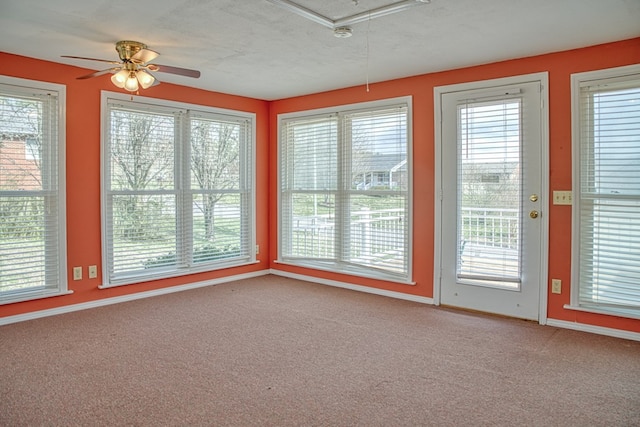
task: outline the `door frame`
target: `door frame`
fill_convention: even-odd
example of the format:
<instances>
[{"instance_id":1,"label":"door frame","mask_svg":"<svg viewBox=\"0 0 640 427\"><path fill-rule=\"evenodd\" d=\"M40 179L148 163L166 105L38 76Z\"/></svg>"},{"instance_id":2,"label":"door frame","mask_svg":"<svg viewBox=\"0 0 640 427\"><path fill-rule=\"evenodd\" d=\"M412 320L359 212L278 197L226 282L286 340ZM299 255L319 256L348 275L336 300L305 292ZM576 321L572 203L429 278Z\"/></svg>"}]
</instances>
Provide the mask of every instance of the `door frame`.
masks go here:
<instances>
[{"instance_id":1,"label":"door frame","mask_svg":"<svg viewBox=\"0 0 640 427\"><path fill-rule=\"evenodd\" d=\"M542 212L541 218L542 223L540 233L540 274L538 310L538 323L544 326L547 322L548 283L548 240L549 218L549 190L548 186L549 168L549 123L548 72L541 72L529 74L434 87L434 143L435 147L434 170L435 177L434 200L435 209L434 216L434 280L433 299L435 305L440 305L441 301L442 251L442 200L443 196L442 187L442 97L447 93L476 90L489 90L503 86L534 82L539 82L541 86L541 151L540 156L541 160L540 171L541 183L540 205Z\"/></svg>"}]
</instances>

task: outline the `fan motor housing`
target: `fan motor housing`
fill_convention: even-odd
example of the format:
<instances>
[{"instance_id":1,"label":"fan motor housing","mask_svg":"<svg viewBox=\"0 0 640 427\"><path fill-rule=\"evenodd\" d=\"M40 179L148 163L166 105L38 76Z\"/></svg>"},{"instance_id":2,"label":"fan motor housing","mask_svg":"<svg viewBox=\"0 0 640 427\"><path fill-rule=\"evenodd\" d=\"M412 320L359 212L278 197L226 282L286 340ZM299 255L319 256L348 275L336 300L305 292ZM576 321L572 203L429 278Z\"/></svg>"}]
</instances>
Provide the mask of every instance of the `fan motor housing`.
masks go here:
<instances>
[{"instance_id":1,"label":"fan motor housing","mask_svg":"<svg viewBox=\"0 0 640 427\"><path fill-rule=\"evenodd\" d=\"M115 48L118 53L121 60L124 61L130 61L131 57L141 50L147 48L147 46L141 42L124 40L125 41L118 41Z\"/></svg>"}]
</instances>

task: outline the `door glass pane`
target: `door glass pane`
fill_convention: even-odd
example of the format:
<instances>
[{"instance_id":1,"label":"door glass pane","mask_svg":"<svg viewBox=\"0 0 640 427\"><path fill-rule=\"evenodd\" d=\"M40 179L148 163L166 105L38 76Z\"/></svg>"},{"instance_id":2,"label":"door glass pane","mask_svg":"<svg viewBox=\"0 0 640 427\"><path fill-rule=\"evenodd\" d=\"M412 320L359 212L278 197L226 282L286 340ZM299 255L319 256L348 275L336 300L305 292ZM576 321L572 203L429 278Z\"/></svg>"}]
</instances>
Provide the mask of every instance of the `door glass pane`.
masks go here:
<instances>
[{"instance_id":1,"label":"door glass pane","mask_svg":"<svg viewBox=\"0 0 640 427\"><path fill-rule=\"evenodd\" d=\"M520 285L521 259L521 226L520 222L521 176L521 99L508 99L460 104L457 109L458 123L458 147L457 260L457 278L462 283L501 287L517 290Z\"/></svg>"}]
</instances>

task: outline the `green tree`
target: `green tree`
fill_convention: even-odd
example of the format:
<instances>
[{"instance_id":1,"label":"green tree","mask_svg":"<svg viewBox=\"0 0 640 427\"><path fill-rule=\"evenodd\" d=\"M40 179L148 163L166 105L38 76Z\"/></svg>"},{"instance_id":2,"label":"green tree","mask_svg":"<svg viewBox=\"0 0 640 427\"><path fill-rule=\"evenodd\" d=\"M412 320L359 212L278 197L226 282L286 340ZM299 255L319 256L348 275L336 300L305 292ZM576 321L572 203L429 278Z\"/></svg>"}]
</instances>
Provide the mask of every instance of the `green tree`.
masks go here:
<instances>
[{"instance_id":1,"label":"green tree","mask_svg":"<svg viewBox=\"0 0 640 427\"><path fill-rule=\"evenodd\" d=\"M5 96L0 96L0 190L14 191L18 190L40 190L43 186L43 180L41 163L42 137L42 102L33 99ZM13 197L0 201L0 230L6 238L42 237L43 228L32 226L43 212L44 208L41 198L36 197Z\"/></svg>"},{"instance_id":2,"label":"green tree","mask_svg":"<svg viewBox=\"0 0 640 427\"><path fill-rule=\"evenodd\" d=\"M174 117L164 116L118 110L113 110L111 117L111 144L112 176L111 183L112 189L139 191L147 189L172 189L175 185L173 176L174 138ZM139 194L135 194L114 199L114 208L119 214L113 216L121 221L120 228L123 237L129 239L156 238L159 228L153 226L154 219L162 207L147 196Z\"/></svg>"},{"instance_id":3,"label":"green tree","mask_svg":"<svg viewBox=\"0 0 640 427\"><path fill-rule=\"evenodd\" d=\"M215 206L225 194L223 190L238 189L240 182L239 157L240 152L239 137L239 126L234 123L228 123L199 119L193 119L191 127L191 159L192 185L197 185L202 192L203 199L202 204L196 204L202 212L204 217L205 237L207 241L215 241Z\"/></svg>"}]
</instances>

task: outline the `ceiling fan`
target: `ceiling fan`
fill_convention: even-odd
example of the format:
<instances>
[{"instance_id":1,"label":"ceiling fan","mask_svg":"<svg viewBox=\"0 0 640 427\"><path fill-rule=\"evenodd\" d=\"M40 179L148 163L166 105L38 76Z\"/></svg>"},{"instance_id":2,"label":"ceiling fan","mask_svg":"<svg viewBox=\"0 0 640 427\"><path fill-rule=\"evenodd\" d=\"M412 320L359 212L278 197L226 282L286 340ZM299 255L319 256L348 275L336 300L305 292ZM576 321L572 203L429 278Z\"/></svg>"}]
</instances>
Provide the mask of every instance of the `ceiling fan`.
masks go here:
<instances>
[{"instance_id":1,"label":"ceiling fan","mask_svg":"<svg viewBox=\"0 0 640 427\"><path fill-rule=\"evenodd\" d=\"M78 77L78 79L86 79L103 75L109 73L113 73L111 80L115 86L119 87L131 92L136 92L140 86L144 89L160 83L150 72L161 72L196 78L200 77L200 71L164 65L154 64L148 63L159 56L159 53L147 48L145 44L135 41L124 40L116 43L115 50L119 53L120 61L116 61L83 57L63 55L66 58L89 60L109 63L117 66Z\"/></svg>"}]
</instances>

